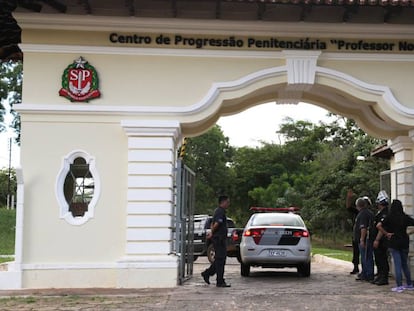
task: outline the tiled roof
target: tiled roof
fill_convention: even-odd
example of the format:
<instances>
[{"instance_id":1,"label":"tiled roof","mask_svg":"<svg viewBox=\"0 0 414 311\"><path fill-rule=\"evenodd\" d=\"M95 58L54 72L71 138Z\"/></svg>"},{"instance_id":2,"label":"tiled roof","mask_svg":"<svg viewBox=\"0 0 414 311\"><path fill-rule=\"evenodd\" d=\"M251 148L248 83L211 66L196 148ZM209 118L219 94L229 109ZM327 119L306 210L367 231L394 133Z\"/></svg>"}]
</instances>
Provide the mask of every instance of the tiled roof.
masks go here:
<instances>
[{"instance_id":1,"label":"tiled roof","mask_svg":"<svg viewBox=\"0 0 414 311\"><path fill-rule=\"evenodd\" d=\"M17 45L20 41L20 29L11 14L13 11L20 12L38 12L48 14L98 15L105 16L123 16L188 19L253 21L258 20L264 21L297 22L338 23L403 24L414 24L414 0L126 0L122 1L114 0L0 0L0 61L9 58L21 58L22 56Z\"/></svg>"}]
</instances>

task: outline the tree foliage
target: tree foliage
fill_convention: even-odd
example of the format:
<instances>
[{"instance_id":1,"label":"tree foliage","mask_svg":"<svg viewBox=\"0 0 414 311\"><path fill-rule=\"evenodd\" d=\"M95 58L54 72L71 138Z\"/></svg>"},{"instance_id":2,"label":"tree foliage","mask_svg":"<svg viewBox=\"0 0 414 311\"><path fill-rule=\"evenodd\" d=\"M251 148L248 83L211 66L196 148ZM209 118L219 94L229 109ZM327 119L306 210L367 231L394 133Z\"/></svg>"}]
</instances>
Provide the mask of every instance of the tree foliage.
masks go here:
<instances>
[{"instance_id":1,"label":"tree foliage","mask_svg":"<svg viewBox=\"0 0 414 311\"><path fill-rule=\"evenodd\" d=\"M219 127L215 127L205 134L192 139L186 162L197 171L197 212L211 212L215 205L216 195L224 191L231 196L232 203L229 213L240 225L244 225L250 214L249 207L254 206L276 207L299 206L304 219L314 231L323 231L335 226L345 232L350 230L347 212L345 206L345 200L348 189L353 189L354 193L374 198L379 190L379 172L389 169L389 161L371 157L369 152L384 142L369 136L360 129L354 121L339 116L331 115L332 120L329 124L323 123L315 124L305 121L296 121L287 117L280 126L278 134L283 136L283 144L262 143L260 147L252 148L248 147L232 148ZM366 161L358 161L356 156L363 156Z\"/></svg>"},{"instance_id":2,"label":"tree foliage","mask_svg":"<svg viewBox=\"0 0 414 311\"><path fill-rule=\"evenodd\" d=\"M211 213L212 209L217 205L217 196L221 194L227 194L232 192L231 175L230 167L234 150L229 144L229 140L224 135L220 127L216 125L203 135L192 138L188 138L186 148L187 153L184 157L185 164L196 173L196 196L197 200L195 209L197 213Z\"/></svg>"},{"instance_id":3,"label":"tree foliage","mask_svg":"<svg viewBox=\"0 0 414 311\"><path fill-rule=\"evenodd\" d=\"M7 204L7 197L9 193L8 192L10 189L10 195L15 195L16 193L16 187L17 187L15 171L11 169L10 180L9 177L9 173L8 169L0 169L0 207L8 205Z\"/></svg>"},{"instance_id":4,"label":"tree foliage","mask_svg":"<svg viewBox=\"0 0 414 311\"><path fill-rule=\"evenodd\" d=\"M10 125L13 128L17 135L16 141L19 142L20 140L20 119L18 115L12 107L16 104L21 103L22 97L22 81L23 75L21 62L0 62L0 132L5 131L10 124L5 124L5 120L4 117L7 112L7 107L10 107L9 113L14 117ZM7 101L8 105L5 105Z\"/></svg>"}]
</instances>

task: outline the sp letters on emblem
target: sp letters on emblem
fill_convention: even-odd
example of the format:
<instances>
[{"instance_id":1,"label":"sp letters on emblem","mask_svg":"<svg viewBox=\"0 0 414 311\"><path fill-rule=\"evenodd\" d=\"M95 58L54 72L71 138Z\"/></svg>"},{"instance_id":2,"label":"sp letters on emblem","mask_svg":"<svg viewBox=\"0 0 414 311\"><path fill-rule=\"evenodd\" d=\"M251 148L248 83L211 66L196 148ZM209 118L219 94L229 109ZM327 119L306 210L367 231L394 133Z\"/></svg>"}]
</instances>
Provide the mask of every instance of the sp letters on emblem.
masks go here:
<instances>
[{"instance_id":1,"label":"sp letters on emblem","mask_svg":"<svg viewBox=\"0 0 414 311\"><path fill-rule=\"evenodd\" d=\"M98 75L94 67L89 64L84 58L80 57L76 60L65 69L62 76L62 87L59 92L59 95L65 97L73 102L87 102L92 99L101 97L100 96Z\"/></svg>"}]
</instances>

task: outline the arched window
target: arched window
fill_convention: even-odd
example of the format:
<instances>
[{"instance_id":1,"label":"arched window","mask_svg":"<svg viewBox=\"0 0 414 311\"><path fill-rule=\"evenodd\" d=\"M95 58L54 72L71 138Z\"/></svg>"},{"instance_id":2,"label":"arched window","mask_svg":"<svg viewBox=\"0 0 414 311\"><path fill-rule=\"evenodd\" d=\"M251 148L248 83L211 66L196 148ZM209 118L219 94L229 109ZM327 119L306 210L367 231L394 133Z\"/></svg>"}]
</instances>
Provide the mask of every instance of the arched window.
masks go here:
<instances>
[{"instance_id":1,"label":"arched window","mask_svg":"<svg viewBox=\"0 0 414 311\"><path fill-rule=\"evenodd\" d=\"M84 223L94 216L94 210L100 191L100 181L96 170L94 158L85 152L77 150L71 153L63 159L63 163L57 179L56 188L56 193L60 208L60 217L64 219L69 223L73 225L80 225Z\"/></svg>"}]
</instances>

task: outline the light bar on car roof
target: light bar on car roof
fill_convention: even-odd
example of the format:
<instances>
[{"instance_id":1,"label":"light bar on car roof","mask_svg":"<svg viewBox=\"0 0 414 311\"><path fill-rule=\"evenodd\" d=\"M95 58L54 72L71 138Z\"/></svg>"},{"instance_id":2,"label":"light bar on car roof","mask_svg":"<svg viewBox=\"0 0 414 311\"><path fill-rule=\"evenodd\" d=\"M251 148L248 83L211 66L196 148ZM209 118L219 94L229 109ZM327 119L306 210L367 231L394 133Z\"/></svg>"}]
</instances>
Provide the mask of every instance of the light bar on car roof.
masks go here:
<instances>
[{"instance_id":1,"label":"light bar on car roof","mask_svg":"<svg viewBox=\"0 0 414 311\"><path fill-rule=\"evenodd\" d=\"M281 208L263 207L250 207L251 212L252 211L265 212L276 212L295 213L299 211L301 209L298 207L287 207Z\"/></svg>"}]
</instances>

